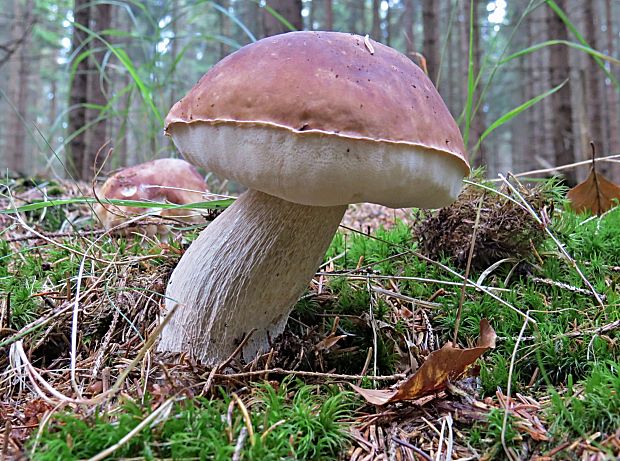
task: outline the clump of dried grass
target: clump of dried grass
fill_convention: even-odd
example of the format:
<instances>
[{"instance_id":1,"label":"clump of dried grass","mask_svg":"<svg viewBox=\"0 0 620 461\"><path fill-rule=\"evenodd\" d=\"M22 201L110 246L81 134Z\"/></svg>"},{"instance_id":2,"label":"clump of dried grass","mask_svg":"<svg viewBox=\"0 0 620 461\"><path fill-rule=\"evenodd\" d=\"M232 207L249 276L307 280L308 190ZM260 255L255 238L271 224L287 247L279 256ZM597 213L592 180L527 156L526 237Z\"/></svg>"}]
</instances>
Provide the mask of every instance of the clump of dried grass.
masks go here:
<instances>
[{"instance_id":1,"label":"clump of dried grass","mask_svg":"<svg viewBox=\"0 0 620 461\"><path fill-rule=\"evenodd\" d=\"M451 205L431 213L414 227L413 231L420 244L421 252L433 259L438 259L448 256L457 267L465 268L470 250L477 215L480 208L480 215L473 249L472 268L483 269L505 258L514 258L520 260L526 260L530 258L538 245L545 239L545 231L517 201L511 200L511 192L504 187L497 192L472 184L467 184L457 200ZM552 206L551 194L542 186L529 188L523 187L520 193L537 212Z\"/></svg>"}]
</instances>

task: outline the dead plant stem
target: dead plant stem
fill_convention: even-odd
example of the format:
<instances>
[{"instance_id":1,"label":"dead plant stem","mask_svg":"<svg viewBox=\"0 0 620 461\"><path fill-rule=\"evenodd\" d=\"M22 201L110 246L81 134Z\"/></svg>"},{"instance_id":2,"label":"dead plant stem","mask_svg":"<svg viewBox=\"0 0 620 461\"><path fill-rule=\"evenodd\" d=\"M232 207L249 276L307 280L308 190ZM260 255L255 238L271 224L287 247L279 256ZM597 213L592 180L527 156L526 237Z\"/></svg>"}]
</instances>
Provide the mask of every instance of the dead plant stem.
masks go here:
<instances>
[{"instance_id":1,"label":"dead plant stem","mask_svg":"<svg viewBox=\"0 0 620 461\"><path fill-rule=\"evenodd\" d=\"M314 378L332 379L350 381L356 381L364 378L376 381L394 381L406 378L406 374L397 374L381 376L354 375L346 374L327 373L306 371L288 370L280 368L273 368L268 370L259 370L244 372L226 374L220 373L216 373L214 376L221 379L230 379L247 378L264 375L266 373L270 374L300 376Z\"/></svg>"},{"instance_id":2,"label":"dead plant stem","mask_svg":"<svg viewBox=\"0 0 620 461\"><path fill-rule=\"evenodd\" d=\"M88 460L90 461L100 461L105 459L127 443L153 421L163 413L170 410L172 404L178 397L171 397L163 403L147 417L139 423L136 427L126 434L123 438L113 445L102 451Z\"/></svg>"},{"instance_id":3,"label":"dead plant stem","mask_svg":"<svg viewBox=\"0 0 620 461\"><path fill-rule=\"evenodd\" d=\"M542 220L527 201L507 178L501 174L498 175L511 191L518 197L522 204L532 216L543 228L546 233L554 242L564 257L575 270L578 274L584 283L592 293L595 299L603 311L605 309L605 305L600 296L590 282L585 276L578 266L575 260L571 256L560 241L554 235L549 228L548 223ZM509 172L509 178L511 175Z\"/></svg>"},{"instance_id":4,"label":"dead plant stem","mask_svg":"<svg viewBox=\"0 0 620 461\"><path fill-rule=\"evenodd\" d=\"M463 283L461 290L455 323L453 341L454 345L458 344L458 333L461 320L462 311L465 298L466 289L472 262L474 252L476 244L476 240L477 232L479 228L482 206L485 195L484 191L480 197L477 209L477 212L474 224L470 245Z\"/></svg>"},{"instance_id":5,"label":"dead plant stem","mask_svg":"<svg viewBox=\"0 0 620 461\"><path fill-rule=\"evenodd\" d=\"M526 315L518 309L509 303L493 293L487 288L480 285L474 281L467 279L462 275L449 267L418 252L405 247L401 245L395 244L384 239L374 236L365 234L347 226L341 225L342 227L365 236L372 239L400 248L422 260L440 268L461 280L466 280L470 285L483 292L503 305L514 311L522 317L526 318ZM528 316L529 321L535 324L537 322Z\"/></svg>"}]
</instances>

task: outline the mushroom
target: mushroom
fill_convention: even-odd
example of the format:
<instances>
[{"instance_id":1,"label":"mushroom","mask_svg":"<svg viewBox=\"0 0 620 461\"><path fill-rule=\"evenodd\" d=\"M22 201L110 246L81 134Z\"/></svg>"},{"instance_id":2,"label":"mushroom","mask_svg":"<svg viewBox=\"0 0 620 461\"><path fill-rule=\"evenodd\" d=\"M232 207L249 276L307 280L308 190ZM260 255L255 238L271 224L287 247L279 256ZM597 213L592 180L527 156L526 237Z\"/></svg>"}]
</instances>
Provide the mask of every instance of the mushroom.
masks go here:
<instances>
[{"instance_id":1,"label":"mushroom","mask_svg":"<svg viewBox=\"0 0 620 461\"><path fill-rule=\"evenodd\" d=\"M356 35L333 32L294 32L266 38L242 48L213 66L181 101L175 104L166 118L165 130L188 161L244 185L249 189L199 235L183 256L170 278L166 293L166 312L180 304L163 330L158 347L160 351L188 351L204 363L213 365L227 358L244 341L241 356L247 361L269 348L273 340L283 331L292 307L308 285L331 242L348 204L368 201L392 207L442 207L456 199L469 168L461 134L447 107L424 72L405 56L388 47Z\"/></svg>"},{"instance_id":2,"label":"mushroom","mask_svg":"<svg viewBox=\"0 0 620 461\"><path fill-rule=\"evenodd\" d=\"M155 210L160 210L156 213L163 217L171 217L192 223L200 222L200 214L187 209L151 209L123 206L118 206L107 203L101 199L137 200L141 201L164 202L182 205L201 201L206 190L204 179L193 165L181 159L166 158L154 160L145 163L122 169L110 176L98 190L97 195L101 201L94 208L94 213L106 229L110 229L124 223L134 215L139 215ZM148 225L145 230L148 235L165 235L169 229L166 225L154 226ZM126 232L131 229L122 229Z\"/></svg>"}]
</instances>

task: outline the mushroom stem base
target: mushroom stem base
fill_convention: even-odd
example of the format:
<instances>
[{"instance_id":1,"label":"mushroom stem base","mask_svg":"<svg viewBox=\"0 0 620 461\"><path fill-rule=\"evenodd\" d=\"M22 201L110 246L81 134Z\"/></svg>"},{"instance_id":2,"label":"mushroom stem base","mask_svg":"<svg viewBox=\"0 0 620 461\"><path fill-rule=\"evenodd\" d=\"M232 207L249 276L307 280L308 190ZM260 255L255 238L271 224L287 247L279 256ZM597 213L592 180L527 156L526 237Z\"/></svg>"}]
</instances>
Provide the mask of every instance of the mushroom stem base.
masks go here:
<instances>
[{"instance_id":1,"label":"mushroom stem base","mask_svg":"<svg viewBox=\"0 0 620 461\"><path fill-rule=\"evenodd\" d=\"M166 311L178 303L179 307L162 332L158 350L175 352L188 351L197 359L208 365L213 365L227 359L245 336L254 329L241 354L245 360L251 360L260 352L268 350L272 341L284 330L290 311L320 264L346 209L346 206L322 207L300 205L257 191L249 190L202 232L185 253L171 276L166 293Z\"/></svg>"}]
</instances>

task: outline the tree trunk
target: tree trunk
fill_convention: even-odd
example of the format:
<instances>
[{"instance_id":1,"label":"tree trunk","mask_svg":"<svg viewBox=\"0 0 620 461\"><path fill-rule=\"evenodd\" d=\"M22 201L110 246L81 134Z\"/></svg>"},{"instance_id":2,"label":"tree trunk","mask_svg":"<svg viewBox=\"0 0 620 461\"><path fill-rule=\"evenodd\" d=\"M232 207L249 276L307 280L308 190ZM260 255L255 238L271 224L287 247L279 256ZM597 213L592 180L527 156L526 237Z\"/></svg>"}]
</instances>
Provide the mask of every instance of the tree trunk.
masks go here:
<instances>
[{"instance_id":1,"label":"tree trunk","mask_svg":"<svg viewBox=\"0 0 620 461\"><path fill-rule=\"evenodd\" d=\"M572 121L571 90L570 82L569 80L561 89L550 97L553 112L552 123L552 136L555 155L555 166L574 163L574 141ZM550 86L553 87L558 85L568 78L570 73L569 48L564 46L555 46L551 53L549 61L550 69ZM547 18L547 28L550 37L559 40L568 40L567 28L558 15L553 12L549 11ZM565 174L566 182L571 185L575 183L575 174L573 170L567 170ZM558 0L557 4L566 12L566 0Z\"/></svg>"},{"instance_id":2,"label":"tree trunk","mask_svg":"<svg viewBox=\"0 0 620 461\"><path fill-rule=\"evenodd\" d=\"M531 143L531 139L528 135L531 125L531 108L523 114L515 119L511 123L511 150L509 171L516 173L526 171L525 164L530 154ZM533 94L531 80L529 70L531 63L531 55L518 59L516 70L518 74L522 79L522 83L519 85L520 101L526 101L532 98ZM531 15L525 17L521 27L525 27L525 33L519 33L515 35L516 42L515 45L520 49L528 47L533 43L531 33L532 32ZM511 17L519 17L523 14L527 4L511 6Z\"/></svg>"},{"instance_id":3,"label":"tree trunk","mask_svg":"<svg viewBox=\"0 0 620 461\"><path fill-rule=\"evenodd\" d=\"M588 99L587 109L589 122L590 122L589 133L590 141L594 142L596 147L597 155L604 155L608 150L606 139L604 135L603 107L602 92L602 82L601 77L603 74L597 63L593 58L588 58L588 70L586 73L586 84ZM599 19L594 1L583 1L584 9L585 35L590 47L597 50L599 45L598 34L600 28ZM604 174L608 174L608 164L601 162L598 167L599 171Z\"/></svg>"},{"instance_id":4,"label":"tree trunk","mask_svg":"<svg viewBox=\"0 0 620 461\"><path fill-rule=\"evenodd\" d=\"M459 108L465 108L468 88L467 82L468 78L468 57L469 43L468 39L469 35L469 30L468 26L469 22L469 9L468 2L463 0L457 0L457 8L459 8L459 42L458 63L459 71L458 80L460 84L458 92L460 96L459 101Z\"/></svg>"},{"instance_id":5,"label":"tree trunk","mask_svg":"<svg viewBox=\"0 0 620 461\"><path fill-rule=\"evenodd\" d=\"M550 98L546 98L535 106L539 108L538 119L538 141L535 145L536 152L533 157L537 157L537 163L536 167L548 167L553 166L556 162L556 151L554 143L554 124L555 120L554 111L554 106L555 102ZM538 73L538 79L534 87L535 95L541 94L551 88L550 56L555 51L552 48L546 47L536 54ZM556 14L550 9L544 7L535 10L540 13L536 23L535 34L536 32L535 42L538 43L552 38L551 32L548 28L548 24L549 16ZM572 109L572 100L568 103ZM574 147L572 156L574 156ZM565 64L570 67L569 63Z\"/></svg>"},{"instance_id":6,"label":"tree trunk","mask_svg":"<svg viewBox=\"0 0 620 461\"><path fill-rule=\"evenodd\" d=\"M469 141L471 146L475 145L485 129L485 117L483 109L483 104L481 104L481 96L482 84L480 82L475 89L473 99L473 110L478 105L478 110L472 116ZM474 0L469 1L474 2L473 21L471 29L473 36L474 80L480 75L482 64L482 55L480 43L481 33L479 4ZM480 144L479 151L475 161L475 166L486 165L486 154L484 144ZM467 13L469 18L469 7Z\"/></svg>"},{"instance_id":7,"label":"tree trunk","mask_svg":"<svg viewBox=\"0 0 620 461\"><path fill-rule=\"evenodd\" d=\"M86 107L88 90L88 59L82 59L77 65L71 86L69 99L68 136L72 136L80 130L84 129L87 119L87 111ZM86 133L83 131L73 137L69 144L69 153L66 164L69 174L76 179L81 179L86 151ZM90 19L90 0L74 0L74 22L84 27L89 27ZM88 37L85 32L74 26L72 36L72 54L79 50L76 58L88 49L87 45L82 47Z\"/></svg>"},{"instance_id":8,"label":"tree trunk","mask_svg":"<svg viewBox=\"0 0 620 461\"><path fill-rule=\"evenodd\" d=\"M222 37L227 37L230 33L229 18L223 13L219 11L219 32ZM222 59L229 54L230 51L228 45L222 41L219 46L219 58ZM227 9L228 7L228 0L219 0L219 4L222 8ZM173 14L175 14L177 8L173 8Z\"/></svg>"},{"instance_id":9,"label":"tree trunk","mask_svg":"<svg viewBox=\"0 0 620 461\"><path fill-rule=\"evenodd\" d=\"M172 0L171 5L172 23L171 25L172 35L170 51L170 58L171 66L176 60L178 55L179 45L179 39L178 35L180 16L178 13L179 0ZM169 107L171 107L177 100L175 92L175 86L177 86L173 84L169 86ZM220 54L222 55L223 50L220 50Z\"/></svg>"},{"instance_id":10,"label":"tree trunk","mask_svg":"<svg viewBox=\"0 0 620 461\"><path fill-rule=\"evenodd\" d=\"M308 22L308 30L315 30L316 10L316 0L311 0L310 3L309 7Z\"/></svg>"},{"instance_id":11,"label":"tree trunk","mask_svg":"<svg viewBox=\"0 0 620 461\"><path fill-rule=\"evenodd\" d=\"M32 7L32 0L28 0L25 4L20 0L13 0L13 12L15 19L11 25L10 33L12 42L17 47L10 57L9 68L8 94L10 102L15 108L19 115L15 114L13 109L7 106L8 118L8 127L6 132L8 155L8 167L14 171L25 174L27 164L26 159L32 155L26 152L28 133L25 124L21 117L28 121L30 71L29 70L30 59L28 55L30 40L27 30L30 26Z\"/></svg>"},{"instance_id":12,"label":"tree trunk","mask_svg":"<svg viewBox=\"0 0 620 461\"><path fill-rule=\"evenodd\" d=\"M380 14L381 0L373 0L372 21L372 29L371 34L373 39L377 41L382 41L381 27L381 19Z\"/></svg>"},{"instance_id":13,"label":"tree trunk","mask_svg":"<svg viewBox=\"0 0 620 461\"><path fill-rule=\"evenodd\" d=\"M323 30L329 30L329 31L333 30L334 26L333 21L333 1L331 0L325 0L325 29Z\"/></svg>"},{"instance_id":14,"label":"tree trunk","mask_svg":"<svg viewBox=\"0 0 620 461\"><path fill-rule=\"evenodd\" d=\"M244 6L242 10L243 14L241 16L242 21L250 30L255 36L258 40L264 36L264 32L263 30L259 3L254 1L247 1L240 4ZM237 2L236 8L240 8L239 2ZM245 37L244 35L244 40L249 40Z\"/></svg>"},{"instance_id":15,"label":"tree trunk","mask_svg":"<svg viewBox=\"0 0 620 461\"><path fill-rule=\"evenodd\" d=\"M132 93L128 88L131 84L131 78L128 72L122 68L111 72L110 92L116 95L126 91L116 102L117 111L121 114L112 118L109 124L110 131L115 142L113 146L115 150L113 158L109 162L106 168L108 171L114 168L115 164L119 166L134 165L129 155L130 151L130 136L135 136L129 128ZM128 32L131 28L130 18L127 11L122 8L114 8L113 13L113 28L120 31ZM123 47L132 60L133 51L128 45L128 38L122 37L111 37L110 40L114 46ZM176 102L174 91L175 85L169 85L170 97L171 104ZM177 40L173 39L172 56L176 56L176 51L175 47L178 46ZM173 24L173 28L177 28L176 19ZM175 58L171 56L171 61Z\"/></svg>"},{"instance_id":16,"label":"tree trunk","mask_svg":"<svg viewBox=\"0 0 620 461\"><path fill-rule=\"evenodd\" d=\"M413 58L415 52L414 29L415 4L415 0L405 0L404 7L403 18L403 22L404 36L406 44L406 53L409 58Z\"/></svg>"},{"instance_id":17,"label":"tree trunk","mask_svg":"<svg viewBox=\"0 0 620 461\"><path fill-rule=\"evenodd\" d=\"M349 0L347 3L347 7L348 13L347 18L348 30L353 33L362 34L362 31L360 27L360 5L358 0Z\"/></svg>"},{"instance_id":18,"label":"tree trunk","mask_svg":"<svg viewBox=\"0 0 620 461\"><path fill-rule=\"evenodd\" d=\"M97 106L102 109L89 109L86 114L88 123L93 123L86 132L86 150L82 167L81 178L87 180L92 179L98 172L106 156L101 149L109 140L107 133L107 115L108 111L104 109L108 102L107 98L108 78L105 73L104 64L104 59L108 49L102 42L98 41L93 44L98 49L90 56L90 67L88 75L88 82L87 99L89 103ZM93 31L99 35L105 35L103 32L111 27L111 17L112 11L111 4L105 3L97 3L92 5L90 26ZM103 116L102 120L94 121Z\"/></svg>"},{"instance_id":19,"label":"tree trunk","mask_svg":"<svg viewBox=\"0 0 620 461\"><path fill-rule=\"evenodd\" d=\"M606 85L606 92L607 108L609 127L609 149L608 154L620 154L620 121L618 115L620 108L618 104L618 91L611 82ZM613 13L611 0L605 0L605 5L607 53L610 56L616 56L617 51L614 41L614 27L617 27L618 23L613 21ZM620 179L620 175L616 174L615 179ZM620 168L614 168L617 174ZM613 72L613 68L610 70Z\"/></svg>"},{"instance_id":20,"label":"tree trunk","mask_svg":"<svg viewBox=\"0 0 620 461\"><path fill-rule=\"evenodd\" d=\"M266 3L288 21L292 26L298 30L303 30L303 25L301 12L302 10L302 4L301 0L270 0ZM265 9L263 15L263 23L265 36L269 36L288 32L290 29L274 16Z\"/></svg>"},{"instance_id":21,"label":"tree trunk","mask_svg":"<svg viewBox=\"0 0 620 461\"><path fill-rule=\"evenodd\" d=\"M455 68L453 60L454 60L455 47L454 38L456 24L453 19L452 28L447 33L446 39L447 43L446 48L446 71L443 78L444 82L442 88L446 88L442 92L448 106L453 116L457 117L459 110L455 104L455 84L456 80L454 77ZM446 18L452 18L453 8L454 8L452 0L445 0Z\"/></svg>"},{"instance_id":22,"label":"tree trunk","mask_svg":"<svg viewBox=\"0 0 620 461\"><path fill-rule=\"evenodd\" d=\"M56 120L58 109L58 88L56 78L51 77L50 82L50 98L48 120L49 126L54 126ZM53 58L53 62L51 63L50 67L56 64L57 54L52 52L51 57Z\"/></svg>"},{"instance_id":23,"label":"tree trunk","mask_svg":"<svg viewBox=\"0 0 620 461\"><path fill-rule=\"evenodd\" d=\"M385 19L385 37L384 42L387 46L391 46L392 24L391 26L392 14L392 9L389 4L389 2L388 1Z\"/></svg>"},{"instance_id":24,"label":"tree trunk","mask_svg":"<svg viewBox=\"0 0 620 461\"><path fill-rule=\"evenodd\" d=\"M368 33L367 23L366 19L366 0L363 0L358 2L360 10L361 24L361 35L364 35Z\"/></svg>"},{"instance_id":25,"label":"tree trunk","mask_svg":"<svg viewBox=\"0 0 620 461\"><path fill-rule=\"evenodd\" d=\"M422 5L424 34L423 53L425 57L428 70L428 74L432 81L436 84L436 79L439 71L440 59L440 44L439 21L438 9L439 3L437 0L423 0Z\"/></svg>"},{"instance_id":26,"label":"tree trunk","mask_svg":"<svg viewBox=\"0 0 620 461\"><path fill-rule=\"evenodd\" d=\"M530 141L522 143L522 151L518 151L517 156L521 158L516 165L516 171L521 172L534 169L534 153L538 149L540 138L537 131L539 127L537 120L538 115L541 111L542 106L540 103L528 109L525 113L525 118L526 134ZM539 70L537 64L537 57L533 54L528 54L524 59L525 66L523 75L529 75L530 78L525 79L524 98L526 101L535 97L535 82L538 81ZM534 13L530 13L525 19L526 35L526 41L527 47L536 42L534 38L535 22L534 17Z\"/></svg>"}]
</instances>

